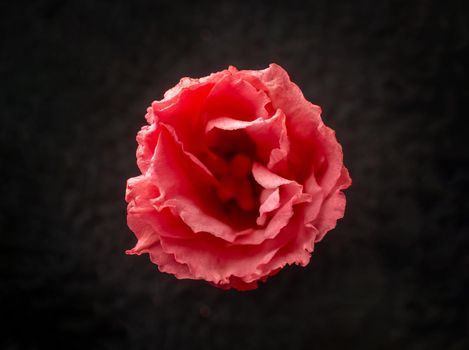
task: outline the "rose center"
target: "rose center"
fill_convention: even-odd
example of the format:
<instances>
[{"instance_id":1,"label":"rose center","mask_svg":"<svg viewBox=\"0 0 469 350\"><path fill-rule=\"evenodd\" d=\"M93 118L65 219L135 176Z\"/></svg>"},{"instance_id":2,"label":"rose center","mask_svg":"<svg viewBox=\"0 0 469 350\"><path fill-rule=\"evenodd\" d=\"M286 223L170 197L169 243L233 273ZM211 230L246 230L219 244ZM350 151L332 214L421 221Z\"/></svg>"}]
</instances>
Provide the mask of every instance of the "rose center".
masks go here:
<instances>
[{"instance_id":1,"label":"rose center","mask_svg":"<svg viewBox=\"0 0 469 350\"><path fill-rule=\"evenodd\" d=\"M224 202L235 201L239 208L245 211L251 211L257 208L257 201L255 193L255 188L253 184L251 172L252 162L248 157L242 154L236 154L228 163L226 169L220 176L219 186L217 190L218 197Z\"/></svg>"},{"instance_id":2,"label":"rose center","mask_svg":"<svg viewBox=\"0 0 469 350\"><path fill-rule=\"evenodd\" d=\"M248 211L254 215L258 204L257 200L259 192L257 188L256 183L251 173L252 165L252 159L246 155L255 155L255 145L246 133L242 130L226 130L214 128L206 135L205 141L207 146L206 150L201 158L218 180L219 184L216 190L217 195L222 202L223 209L231 216L240 214L245 217Z\"/></svg>"}]
</instances>

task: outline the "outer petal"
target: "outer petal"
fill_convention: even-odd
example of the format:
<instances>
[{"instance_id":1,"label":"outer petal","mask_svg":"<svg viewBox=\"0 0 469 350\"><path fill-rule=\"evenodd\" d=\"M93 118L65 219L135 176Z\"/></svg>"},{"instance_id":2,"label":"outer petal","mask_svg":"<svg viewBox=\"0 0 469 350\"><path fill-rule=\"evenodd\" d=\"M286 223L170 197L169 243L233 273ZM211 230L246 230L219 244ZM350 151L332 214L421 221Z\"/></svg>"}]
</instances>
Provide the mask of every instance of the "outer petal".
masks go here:
<instances>
[{"instance_id":1,"label":"outer petal","mask_svg":"<svg viewBox=\"0 0 469 350\"><path fill-rule=\"evenodd\" d=\"M278 243L270 241L263 246L246 246L228 245L221 240L210 235L206 235L198 234L196 239L190 240L181 240L166 238L162 237L162 246L165 251L174 255L176 260L180 263L187 264L192 272L195 279L203 279L216 284L225 284L229 283L231 275L240 277L249 276L255 276L257 267L258 266L268 262L280 247ZM247 283L257 279L255 278L248 278Z\"/></svg>"},{"instance_id":2,"label":"outer petal","mask_svg":"<svg viewBox=\"0 0 469 350\"><path fill-rule=\"evenodd\" d=\"M138 132L137 137L138 146L136 154L137 158L137 164L142 174L145 174L148 169L150 165L151 160L153 156L159 132L155 124L147 125L142 127L140 131Z\"/></svg>"},{"instance_id":3,"label":"outer petal","mask_svg":"<svg viewBox=\"0 0 469 350\"><path fill-rule=\"evenodd\" d=\"M326 197L318 215L311 223L313 225L318 229L319 233L316 241L320 241L327 232L335 228L337 220L344 216L346 202L346 198L344 194L341 190L347 188L351 185L351 179L346 168L342 167L341 175L330 195Z\"/></svg>"},{"instance_id":4,"label":"outer petal","mask_svg":"<svg viewBox=\"0 0 469 350\"><path fill-rule=\"evenodd\" d=\"M290 265L294 264L298 265L305 266L309 263L314 246L315 239L317 235L317 231L315 227L310 225L305 226L303 223L304 220L300 213L293 218L290 224L286 229L290 232L291 240L280 249L276 253L269 262L259 267L259 270L264 271L264 273L281 269L286 265Z\"/></svg>"},{"instance_id":5,"label":"outer petal","mask_svg":"<svg viewBox=\"0 0 469 350\"><path fill-rule=\"evenodd\" d=\"M209 76L203 78L197 79L186 77L181 78L178 84L177 84L172 88L166 91L162 100L156 101L153 102L152 106L154 110L159 111L178 103L180 96L184 91L189 90L196 89L201 86L205 86L207 83L212 84L218 81L224 76L231 74L229 70L225 70L218 72L214 73ZM156 120L152 118L155 116L149 111L146 117L149 123L152 123Z\"/></svg>"},{"instance_id":6,"label":"outer petal","mask_svg":"<svg viewBox=\"0 0 469 350\"><path fill-rule=\"evenodd\" d=\"M264 91L255 89L248 81L237 78L232 75L227 75L215 84L205 101L204 110L206 121L218 117L227 117L240 120L249 121L259 118L268 118L268 112L265 107L270 101Z\"/></svg>"},{"instance_id":7,"label":"outer petal","mask_svg":"<svg viewBox=\"0 0 469 350\"><path fill-rule=\"evenodd\" d=\"M175 260L174 256L170 254L165 253L162 248L160 244L157 244L149 251L150 259L153 263L157 265L159 270L166 273L175 275L179 279L193 279L193 276L189 268L186 264L181 264Z\"/></svg>"},{"instance_id":8,"label":"outer petal","mask_svg":"<svg viewBox=\"0 0 469 350\"><path fill-rule=\"evenodd\" d=\"M160 271L173 274L179 278L193 278L189 270L187 265L178 263L171 254L167 254L162 250L160 242L160 233L165 233L170 232L173 237L184 238L184 234L177 234L181 231L177 221L168 211L159 212L152 206L152 201L159 193L158 189L143 176L139 176L128 180L126 195L126 199L129 203L127 220L129 228L133 231L138 239L136 246L125 253L130 254L138 254L149 253L151 261L159 266Z\"/></svg>"},{"instance_id":9,"label":"outer petal","mask_svg":"<svg viewBox=\"0 0 469 350\"><path fill-rule=\"evenodd\" d=\"M156 121L172 127L176 134L178 140L183 144L186 151L196 154L205 146L200 142L203 138L204 128L201 118L201 114L207 97L215 84L212 82L198 82L189 86L180 88L179 94L172 98L173 103L168 105L162 104L158 101L152 102L152 110L157 119Z\"/></svg>"},{"instance_id":10,"label":"outer petal","mask_svg":"<svg viewBox=\"0 0 469 350\"><path fill-rule=\"evenodd\" d=\"M155 207L154 202L159 193L158 189L144 176L141 176L129 179L127 188L126 199L128 203L127 214L127 222L129 227L134 233L138 240L136 247L133 250L134 253L140 253L145 249L151 246L158 241L160 235L165 235L181 239L185 239L185 226L181 225L179 218L176 218L168 209L158 210Z\"/></svg>"},{"instance_id":11,"label":"outer petal","mask_svg":"<svg viewBox=\"0 0 469 350\"><path fill-rule=\"evenodd\" d=\"M339 178L343 162L342 150L335 137L335 132L324 125L320 116L321 110L319 106L313 104L306 100L298 86L291 81L286 71L276 64L271 64L267 69L260 71L244 71L244 75L250 75L258 79L265 87L271 99L273 108L282 110L287 116L287 128L291 145L289 160L296 180L301 183L311 174L312 169L305 165L310 164L316 170L315 174L319 184L327 195Z\"/></svg>"},{"instance_id":12,"label":"outer petal","mask_svg":"<svg viewBox=\"0 0 469 350\"><path fill-rule=\"evenodd\" d=\"M162 248L168 254L173 254L177 262L181 264L187 264L195 279L204 279L221 287L228 286L244 289L254 287L251 283L275 273L286 264L295 264L306 265L309 261L317 231L313 226L305 226L303 217L300 213L295 215L287 226L283 228L275 240L267 240L258 245L246 246L227 245L215 237L207 235L203 237L198 236L192 240L181 240L162 237ZM241 287L232 281L242 281Z\"/></svg>"}]
</instances>

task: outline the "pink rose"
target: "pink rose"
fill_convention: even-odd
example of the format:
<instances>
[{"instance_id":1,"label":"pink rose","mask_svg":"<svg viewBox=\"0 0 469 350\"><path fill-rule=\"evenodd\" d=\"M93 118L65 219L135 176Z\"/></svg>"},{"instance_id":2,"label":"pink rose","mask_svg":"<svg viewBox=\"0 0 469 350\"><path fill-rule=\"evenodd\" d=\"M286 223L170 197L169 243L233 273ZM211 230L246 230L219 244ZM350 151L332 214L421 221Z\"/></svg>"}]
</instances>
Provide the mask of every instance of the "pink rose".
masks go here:
<instances>
[{"instance_id":1,"label":"pink rose","mask_svg":"<svg viewBox=\"0 0 469 350\"><path fill-rule=\"evenodd\" d=\"M250 70L239 71L233 67L200 79L183 78L176 86L166 92L162 100L153 102L146 115L147 124L138 133L137 163L142 175L128 179L126 194L128 205L128 225L138 239L137 245L126 253L135 254L148 253L152 262L157 265L160 271L172 274L181 279L202 279L219 287L247 290L256 288L259 280L264 281L288 264L307 265L314 247L344 214L346 200L342 190L351 185L351 180L343 162L343 153L333 130L323 124L320 107L307 101L296 84L291 82L287 73L279 65L271 64L267 69L258 71Z\"/></svg>"}]
</instances>

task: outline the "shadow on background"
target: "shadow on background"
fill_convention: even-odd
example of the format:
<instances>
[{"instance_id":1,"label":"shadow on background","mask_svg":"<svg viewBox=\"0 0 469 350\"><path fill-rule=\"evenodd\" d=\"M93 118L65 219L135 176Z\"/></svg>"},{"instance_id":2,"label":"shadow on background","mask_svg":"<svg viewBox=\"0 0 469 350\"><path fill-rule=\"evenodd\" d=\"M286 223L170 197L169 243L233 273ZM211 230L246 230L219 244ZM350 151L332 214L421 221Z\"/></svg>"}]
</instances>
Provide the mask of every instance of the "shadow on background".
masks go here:
<instances>
[{"instance_id":1,"label":"shadow on background","mask_svg":"<svg viewBox=\"0 0 469 350\"><path fill-rule=\"evenodd\" d=\"M2 174L0 283L3 329L0 343L4 349L43 349L56 345L68 348L139 349L295 349L303 348L336 349L368 348L391 349L467 349L469 323L468 292L469 250L467 189L469 174L465 123L468 98L469 27L463 1L379 2L284 1L228 2L149 1L142 5L123 1L106 2L39 1L0 5L1 142ZM200 281L179 281L157 271L146 256L130 258L122 253L136 242L125 223L126 207L123 198L126 179L139 173L135 164L135 134L144 123L145 108L183 76L199 77L234 65L241 69L262 69L273 61L284 66L309 100L323 107L323 120L337 131L354 184L347 192L348 204L345 218L318 246L308 268L289 267L253 292L220 291Z\"/></svg>"}]
</instances>

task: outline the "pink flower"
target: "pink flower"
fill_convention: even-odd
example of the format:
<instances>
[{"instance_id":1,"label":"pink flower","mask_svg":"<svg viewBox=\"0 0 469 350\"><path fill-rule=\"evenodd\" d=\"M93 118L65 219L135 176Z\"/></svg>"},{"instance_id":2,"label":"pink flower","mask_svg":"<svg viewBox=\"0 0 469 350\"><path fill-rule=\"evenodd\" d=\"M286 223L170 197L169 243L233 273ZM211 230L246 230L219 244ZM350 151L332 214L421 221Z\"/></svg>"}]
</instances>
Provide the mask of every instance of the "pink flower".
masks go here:
<instances>
[{"instance_id":1,"label":"pink flower","mask_svg":"<svg viewBox=\"0 0 469 350\"><path fill-rule=\"evenodd\" d=\"M291 82L287 73L279 65L271 64L268 68L260 71L246 70L239 71L233 67L200 79L182 78L178 85L166 92L162 100L153 102L146 115L148 123L138 134L137 163L142 175L128 179L126 194L128 205L128 225L138 239L137 245L126 253L135 254L148 253L152 262L163 272L174 274L177 278L206 280L220 288L255 289L259 280L264 281L288 264L307 265L314 247L344 214L346 200L342 190L351 185L351 180L343 162L343 153L333 131L322 123L320 108L306 100L297 85Z\"/></svg>"}]
</instances>

